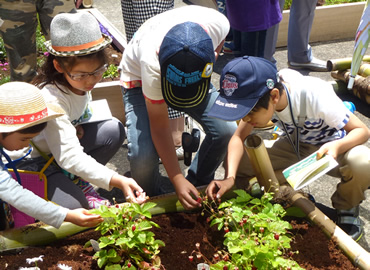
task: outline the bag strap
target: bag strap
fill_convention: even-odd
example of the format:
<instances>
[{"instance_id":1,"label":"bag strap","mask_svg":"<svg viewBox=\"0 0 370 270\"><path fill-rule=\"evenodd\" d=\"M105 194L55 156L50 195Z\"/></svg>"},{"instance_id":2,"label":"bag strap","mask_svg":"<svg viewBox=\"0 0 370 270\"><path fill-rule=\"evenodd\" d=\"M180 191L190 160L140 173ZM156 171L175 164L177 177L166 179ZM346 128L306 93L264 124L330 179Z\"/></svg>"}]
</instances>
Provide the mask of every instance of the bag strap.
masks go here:
<instances>
[{"instance_id":1,"label":"bag strap","mask_svg":"<svg viewBox=\"0 0 370 270\"><path fill-rule=\"evenodd\" d=\"M10 166L13 170L16 176L18 183L21 184L21 180L18 170L17 170L15 165L14 163L11 159L5 152L2 147L0 149L1 153L6 159L8 162L5 166L6 168L10 168L7 166Z\"/></svg>"},{"instance_id":2,"label":"bag strap","mask_svg":"<svg viewBox=\"0 0 370 270\"><path fill-rule=\"evenodd\" d=\"M57 163L55 161L53 156L50 157L37 147L37 146L31 139L30 143L39 153L47 162L43 169L48 167L51 163L52 161L55 166L59 167ZM46 166L46 165L47 164L49 165ZM51 162L50 160L51 158ZM47 167L45 168L45 167L45 166Z\"/></svg>"},{"instance_id":3,"label":"bag strap","mask_svg":"<svg viewBox=\"0 0 370 270\"><path fill-rule=\"evenodd\" d=\"M45 165L46 166L45 170L52 162L56 167L59 167L62 171L64 175L65 175L72 180L74 180L75 176L74 174L70 173L64 169L60 167L57 163L54 158L54 156L49 157L48 155L47 155L36 146L37 145L33 143L35 142L30 141L31 144L40 154L47 162ZM51 161L50 160L51 158Z\"/></svg>"},{"instance_id":4,"label":"bag strap","mask_svg":"<svg viewBox=\"0 0 370 270\"><path fill-rule=\"evenodd\" d=\"M55 163L54 158L54 156L50 157L46 164L44 166L40 171L40 174L43 174L49 165L53 162Z\"/></svg>"},{"instance_id":5,"label":"bag strap","mask_svg":"<svg viewBox=\"0 0 370 270\"><path fill-rule=\"evenodd\" d=\"M304 127L304 123L307 117L306 112L306 89L302 89L300 99L300 113L298 117L298 126L299 128L303 128Z\"/></svg>"},{"instance_id":6,"label":"bag strap","mask_svg":"<svg viewBox=\"0 0 370 270\"><path fill-rule=\"evenodd\" d=\"M2 154L6 159L9 162L4 166L9 169L9 165L11 170L12 168L14 173L15 173L18 183L21 184L21 179L18 171L15 165L22 159L28 155L31 151L27 151L29 152L24 156L21 158L17 159L14 161L9 157L3 149L1 146L0 150ZM52 155L40 171L39 174L43 174L45 171L50 165L54 160L54 158ZM31 149L32 151L32 146Z\"/></svg>"}]
</instances>

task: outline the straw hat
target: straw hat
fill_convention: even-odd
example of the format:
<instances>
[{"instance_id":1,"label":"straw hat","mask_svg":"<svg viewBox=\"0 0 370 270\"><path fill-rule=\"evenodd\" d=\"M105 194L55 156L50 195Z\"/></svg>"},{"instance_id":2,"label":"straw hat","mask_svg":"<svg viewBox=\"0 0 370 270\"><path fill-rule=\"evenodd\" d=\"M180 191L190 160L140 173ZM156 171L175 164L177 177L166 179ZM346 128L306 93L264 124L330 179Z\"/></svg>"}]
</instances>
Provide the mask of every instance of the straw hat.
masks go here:
<instances>
[{"instance_id":1,"label":"straw hat","mask_svg":"<svg viewBox=\"0 0 370 270\"><path fill-rule=\"evenodd\" d=\"M64 111L58 106L51 104L46 104L41 92L37 87L25 82L9 82L0 86L0 133L5 133L12 132L46 122L47 121L54 119L64 114Z\"/></svg>"},{"instance_id":2,"label":"straw hat","mask_svg":"<svg viewBox=\"0 0 370 270\"><path fill-rule=\"evenodd\" d=\"M45 45L48 52L56 56L66 57L71 56L78 56L85 55L97 52L108 46L112 41L111 37L108 36L101 33L98 21L97 21L93 15L87 12L80 12L76 13L62 13L55 16L52 21L50 27L50 40L45 42Z\"/></svg>"}]
</instances>

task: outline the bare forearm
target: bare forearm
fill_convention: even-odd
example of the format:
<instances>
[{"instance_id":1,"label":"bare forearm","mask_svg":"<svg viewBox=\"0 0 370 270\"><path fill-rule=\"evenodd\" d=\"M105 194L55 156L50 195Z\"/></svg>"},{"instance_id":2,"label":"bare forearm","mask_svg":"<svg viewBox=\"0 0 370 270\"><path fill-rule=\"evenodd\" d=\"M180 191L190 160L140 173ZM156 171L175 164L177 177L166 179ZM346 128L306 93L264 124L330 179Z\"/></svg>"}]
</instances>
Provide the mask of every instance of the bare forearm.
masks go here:
<instances>
[{"instance_id":1,"label":"bare forearm","mask_svg":"<svg viewBox=\"0 0 370 270\"><path fill-rule=\"evenodd\" d=\"M239 168L240 161L244 153L244 148L242 140L238 137L237 136L233 136L230 141L228 147L228 152L226 162L227 162L226 167L225 178L233 177L234 179L236 176L238 166Z\"/></svg>"},{"instance_id":2,"label":"bare forearm","mask_svg":"<svg viewBox=\"0 0 370 270\"><path fill-rule=\"evenodd\" d=\"M360 145L364 143L369 139L370 133L365 129L357 128L352 130L345 136L345 137L337 141L338 153L339 154L345 153L346 152L350 149L358 145Z\"/></svg>"},{"instance_id":3,"label":"bare forearm","mask_svg":"<svg viewBox=\"0 0 370 270\"><path fill-rule=\"evenodd\" d=\"M242 120L241 121L236 131L232 137L229 142L228 148L228 152L226 162L227 162L226 167L225 179L226 178L233 177L235 180L238 167L243 156L245 151L244 148L244 141L251 132L253 129L253 127Z\"/></svg>"}]
</instances>

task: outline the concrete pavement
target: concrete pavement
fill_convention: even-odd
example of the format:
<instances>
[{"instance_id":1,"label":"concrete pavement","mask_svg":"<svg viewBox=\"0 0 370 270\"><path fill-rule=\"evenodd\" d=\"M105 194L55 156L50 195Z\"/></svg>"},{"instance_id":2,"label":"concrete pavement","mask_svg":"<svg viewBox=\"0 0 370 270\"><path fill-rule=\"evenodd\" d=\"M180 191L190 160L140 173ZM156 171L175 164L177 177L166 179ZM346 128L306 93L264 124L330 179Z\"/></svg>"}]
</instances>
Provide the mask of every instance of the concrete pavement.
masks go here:
<instances>
[{"instance_id":1,"label":"concrete pavement","mask_svg":"<svg viewBox=\"0 0 370 270\"><path fill-rule=\"evenodd\" d=\"M319 207L326 214L330 217L333 217L334 211L331 207L330 198L340 180L326 175L317 181L309 186L309 192L314 196ZM315 57L324 60L334 59L348 57L352 56L354 40L336 40L331 42L311 44ZM94 0L94 7L96 8L109 19L116 28L124 33L124 27L120 4L120 0ZM370 190L366 192L367 197L365 201L361 204L360 211L361 218L364 223L364 235L358 243L368 251L370 251ZM339 95L344 100L352 101L355 105L357 109L355 114L370 127L370 106L349 93ZM127 159L127 146L125 143L120 150L108 165L110 167L123 174L129 171L129 165ZM219 87L219 75L224 65L233 58L229 55L221 55L216 63L212 81L215 86ZM285 47L278 48L275 54L278 69L287 68L287 52ZM302 74L314 76L321 78L327 81L334 81L329 72L314 72L302 70ZM122 201L122 194L119 190L113 189L110 193L99 189L103 195L111 198L116 197L118 202ZM221 167L216 174L216 179L223 179L223 171ZM175 0L175 8L186 4L179 0ZM180 161L183 170L186 171L186 166ZM370 140L365 144L370 148ZM166 173L161 165L162 174ZM330 106L329 100L327 105Z\"/></svg>"}]
</instances>

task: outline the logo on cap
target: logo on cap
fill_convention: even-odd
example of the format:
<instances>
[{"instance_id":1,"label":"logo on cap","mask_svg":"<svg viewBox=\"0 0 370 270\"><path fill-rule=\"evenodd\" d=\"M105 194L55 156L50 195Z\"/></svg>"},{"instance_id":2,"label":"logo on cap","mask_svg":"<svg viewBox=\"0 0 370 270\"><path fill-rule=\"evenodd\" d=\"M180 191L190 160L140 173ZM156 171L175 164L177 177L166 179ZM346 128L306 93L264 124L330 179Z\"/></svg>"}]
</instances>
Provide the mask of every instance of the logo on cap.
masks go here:
<instances>
[{"instance_id":1,"label":"logo on cap","mask_svg":"<svg viewBox=\"0 0 370 270\"><path fill-rule=\"evenodd\" d=\"M204 78L208 78L212 75L213 69L213 63L207 63L202 73L202 77Z\"/></svg>"},{"instance_id":2,"label":"logo on cap","mask_svg":"<svg viewBox=\"0 0 370 270\"><path fill-rule=\"evenodd\" d=\"M200 81L202 76L199 71L196 71L189 73L184 72L176 68L174 65L170 64L167 69L166 76L167 81L173 85L175 85L181 87L186 87L191 84L196 83Z\"/></svg>"},{"instance_id":3,"label":"logo on cap","mask_svg":"<svg viewBox=\"0 0 370 270\"><path fill-rule=\"evenodd\" d=\"M266 82L267 88L271 90L272 89L274 88L274 83L273 79L267 79Z\"/></svg>"},{"instance_id":4,"label":"logo on cap","mask_svg":"<svg viewBox=\"0 0 370 270\"><path fill-rule=\"evenodd\" d=\"M223 89L226 96L231 96L238 87L238 84L235 76L228 74L226 74L223 81L222 82L222 89Z\"/></svg>"}]
</instances>

